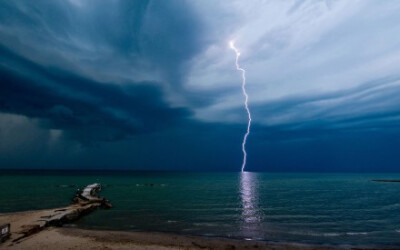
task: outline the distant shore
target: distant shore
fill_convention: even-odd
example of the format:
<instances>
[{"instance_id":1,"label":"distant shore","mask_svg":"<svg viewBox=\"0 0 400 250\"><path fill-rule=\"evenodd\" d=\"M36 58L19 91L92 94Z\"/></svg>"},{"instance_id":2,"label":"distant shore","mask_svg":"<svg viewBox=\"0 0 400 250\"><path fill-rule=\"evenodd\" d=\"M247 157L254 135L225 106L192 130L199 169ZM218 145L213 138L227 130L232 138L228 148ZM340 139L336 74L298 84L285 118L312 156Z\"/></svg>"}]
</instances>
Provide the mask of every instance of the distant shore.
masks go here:
<instances>
[{"instance_id":1,"label":"distant shore","mask_svg":"<svg viewBox=\"0 0 400 250\"><path fill-rule=\"evenodd\" d=\"M280 243L260 241L253 241L197 236L191 236L168 233L148 232L130 232L118 231L96 230L87 230L74 228L54 227L49 228L25 238L17 243L13 243L12 239L0 244L0 249L55 249L59 250L66 249L145 249L149 250L158 249L164 250L171 249L252 249L341 249L338 247L334 247L322 245L312 245L289 243ZM5 223L11 223L11 232L13 233L34 216L42 213L47 210L19 212L14 213L0 214L0 224Z\"/></svg>"}]
</instances>

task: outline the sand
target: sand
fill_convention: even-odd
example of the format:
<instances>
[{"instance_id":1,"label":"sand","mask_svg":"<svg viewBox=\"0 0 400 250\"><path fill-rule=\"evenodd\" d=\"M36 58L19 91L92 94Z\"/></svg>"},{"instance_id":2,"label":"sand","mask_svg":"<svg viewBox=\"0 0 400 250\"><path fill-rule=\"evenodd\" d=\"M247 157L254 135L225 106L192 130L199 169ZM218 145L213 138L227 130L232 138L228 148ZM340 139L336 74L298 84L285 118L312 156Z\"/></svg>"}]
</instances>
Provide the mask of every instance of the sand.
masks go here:
<instances>
[{"instance_id":1,"label":"sand","mask_svg":"<svg viewBox=\"0 0 400 250\"><path fill-rule=\"evenodd\" d=\"M297 244L279 243L256 241L250 241L221 238L213 238L197 236L190 236L166 233L146 232L132 232L110 231L86 230L73 228L55 227L49 227L39 232L22 239L17 242L13 242L14 236L25 225L31 223L33 219L49 212L49 210L41 210L37 211L32 211L6 214L0 215L0 224L7 223L11 223L11 228L12 238L5 242L0 244L0 249L55 249L59 250L68 249L136 249L150 250L157 249L163 250L186 249L267 249L338 249L330 246L317 246Z\"/></svg>"},{"instance_id":2,"label":"sand","mask_svg":"<svg viewBox=\"0 0 400 250\"><path fill-rule=\"evenodd\" d=\"M173 234L134 232L103 231L61 228L48 228L41 232L31 236L18 243L6 242L0 245L0 249L55 249L59 250L66 249L132 249L154 250L157 249L164 250L187 249L219 249L223 250L230 249L334 249L329 247L284 244L260 242L246 241L217 238L209 238L194 236L175 235Z\"/></svg>"}]
</instances>

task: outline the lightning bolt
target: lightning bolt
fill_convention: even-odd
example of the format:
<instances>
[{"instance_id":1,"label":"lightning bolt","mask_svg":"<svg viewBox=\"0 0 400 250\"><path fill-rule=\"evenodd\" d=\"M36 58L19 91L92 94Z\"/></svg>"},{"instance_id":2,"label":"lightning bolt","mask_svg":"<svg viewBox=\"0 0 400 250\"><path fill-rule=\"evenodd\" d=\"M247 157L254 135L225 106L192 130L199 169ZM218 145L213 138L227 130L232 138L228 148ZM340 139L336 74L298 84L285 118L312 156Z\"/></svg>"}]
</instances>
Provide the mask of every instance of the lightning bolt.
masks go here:
<instances>
[{"instance_id":1,"label":"lightning bolt","mask_svg":"<svg viewBox=\"0 0 400 250\"><path fill-rule=\"evenodd\" d=\"M242 76L242 84L241 86L244 97L245 97L244 106L248 116L247 130L243 138L242 144L243 160L241 170L243 173L246 165L247 159L246 145L247 139L250 133L251 122L252 120L250 110L248 106L248 95L245 88L246 84L246 80L245 73L246 73L245 69L241 68L239 64L239 60L240 54L239 50L235 47L234 42L235 41L230 41L229 44L230 48L235 52L236 56L235 65L236 63L236 70L240 71Z\"/></svg>"}]
</instances>

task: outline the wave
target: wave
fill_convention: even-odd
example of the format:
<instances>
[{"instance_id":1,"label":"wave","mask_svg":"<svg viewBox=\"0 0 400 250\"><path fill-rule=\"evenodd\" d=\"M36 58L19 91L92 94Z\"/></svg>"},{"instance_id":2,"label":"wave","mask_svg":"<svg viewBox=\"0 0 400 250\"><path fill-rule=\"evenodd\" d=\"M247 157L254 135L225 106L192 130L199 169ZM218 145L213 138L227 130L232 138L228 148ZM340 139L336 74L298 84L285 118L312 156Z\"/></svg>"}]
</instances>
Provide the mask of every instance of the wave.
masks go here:
<instances>
[{"instance_id":1,"label":"wave","mask_svg":"<svg viewBox=\"0 0 400 250\"><path fill-rule=\"evenodd\" d=\"M346 235L366 235L369 233L367 232L346 232Z\"/></svg>"},{"instance_id":2,"label":"wave","mask_svg":"<svg viewBox=\"0 0 400 250\"><path fill-rule=\"evenodd\" d=\"M193 223L194 226L201 226L212 227L216 227L221 226L221 224L215 223Z\"/></svg>"},{"instance_id":3,"label":"wave","mask_svg":"<svg viewBox=\"0 0 400 250\"><path fill-rule=\"evenodd\" d=\"M354 236L363 235L367 235L370 233L366 232L338 232L322 233L310 231L292 231L294 232L289 232L289 233L297 235L313 236L318 237L331 237L348 236Z\"/></svg>"}]
</instances>

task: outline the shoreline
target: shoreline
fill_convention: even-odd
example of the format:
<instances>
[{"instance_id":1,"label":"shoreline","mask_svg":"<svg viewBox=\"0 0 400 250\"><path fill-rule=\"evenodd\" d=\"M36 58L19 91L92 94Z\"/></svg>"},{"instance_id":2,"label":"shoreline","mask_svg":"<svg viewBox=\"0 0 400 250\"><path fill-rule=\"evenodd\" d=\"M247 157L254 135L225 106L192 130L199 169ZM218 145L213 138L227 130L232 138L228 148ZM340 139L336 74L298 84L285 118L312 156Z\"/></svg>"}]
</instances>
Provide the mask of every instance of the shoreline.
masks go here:
<instances>
[{"instance_id":1,"label":"shoreline","mask_svg":"<svg viewBox=\"0 0 400 250\"><path fill-rule=\"evenodd\" d=\"M96 239L96 241L105 242L133 242L142 245L155 245L159 246L184 248L205 249L341 249L337 247L325 245L315 245L298 243L265 241L257 240L252 240L238 239L214 236L189 235L176 233L164 232L139 231L135 232L107 230L99 230L75 228L61 228L60 233L70 236L89 237Z\"/></svg>"},{"instance_id":2,"label":"shoreline","mask_svg":"<svg viewBox=\"0 0 400 250\"><path fill-rule=\"evenodd\" d=\"M328 249L394 249L393 247L387 246L378 247L376 246L359 246L341 245L313 244L290 242L284 242L239 239L211 236L203 236L164 232L134 231L136 232L90 229L86 229L71 227L49 227L41 231L33 234L15 243L10 239L3 243L0 243L0 249L107 249L146 249L150 250L157 249L249 249L313 249L317 250ZM44 213L49 210L34 210L0 214L0 223L11 223L11 233L16 233L20 229L21 225L25 225L34 217Z\"/></svg>"},{"instance_id":3,"label":"shoreline","mask_svg":"<svg viewBox=\"0 0 400 250\"><path fill-rule=\"evenodd\" d=\"M217 250L236 249L280 249L285 250L294 249L301 250L312 249L317 250L328 249L348 249L344 247L337 247L325 245L313 245L297 243L286 243L232 239L228 238L199 236L193 236L170 233L150 232L134 232L101 230L92 230L75 228L53 227L49 227L39 233L32 235L17 243L13 243L8 241L0 245L0 249L56 249L60 250L65 249L141 249L154 250L158 249L165 250L192 249L213 249Z\"/></svg>"}]
</instances>

